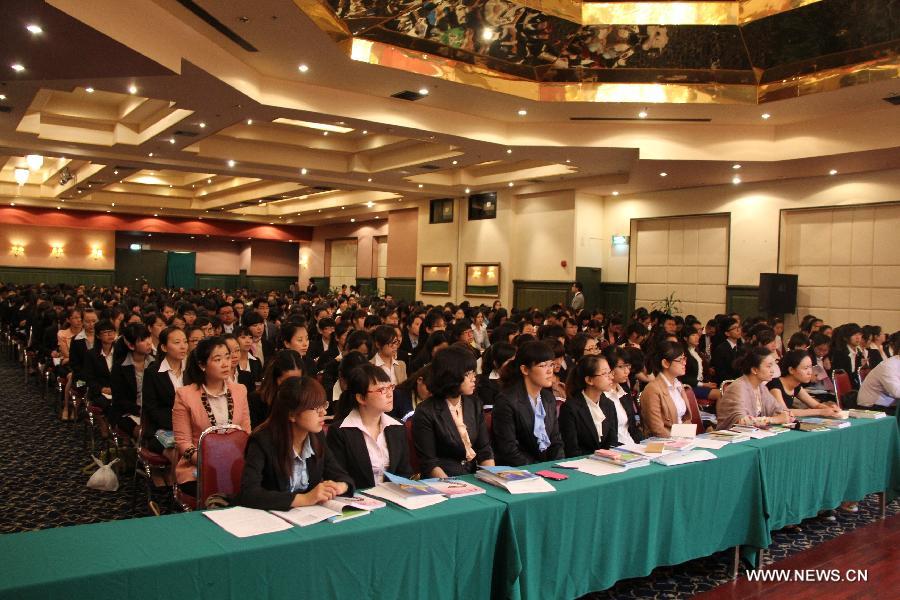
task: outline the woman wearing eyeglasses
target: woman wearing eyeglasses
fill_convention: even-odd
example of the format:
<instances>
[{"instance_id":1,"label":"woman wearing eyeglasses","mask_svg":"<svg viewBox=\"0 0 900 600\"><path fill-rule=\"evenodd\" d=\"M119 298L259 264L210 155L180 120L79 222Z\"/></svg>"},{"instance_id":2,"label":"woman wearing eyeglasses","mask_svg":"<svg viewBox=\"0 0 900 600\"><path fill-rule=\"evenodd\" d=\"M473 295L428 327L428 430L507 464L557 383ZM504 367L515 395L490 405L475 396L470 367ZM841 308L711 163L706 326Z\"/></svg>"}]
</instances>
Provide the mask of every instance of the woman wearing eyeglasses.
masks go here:
<instances>
[{"instance_id":1,"label":"woman wearing eyeglasses","mask_svg":"<svg viewBox=\"0 0 900 600\"><path fill-rule=\"evenodd\" d=\"M328 402L323 387L313 378L294 376L284 381L279 388L269 416L250 436L245 453L245 462L238 504L264 510L288 510L294 507L308 506L353 492L353 481L328 449L323 431Z\"/></svg>"},{"instance_id":2,"label":"woman wearing eyeglasses","mask_svg":"<svg viewBox=\"0 0 900 600\"><path fill-rule=\"evenodd\" d=\"M497 463L506 466L520 466L564 457L562 439L559 431L556 404L552 391L554 353L546 343L539 341L527 341L520 346L514 359L504 367L503 376L504 388L495 401L493 411L494 454Z\"/></svg>"},{"instance_id":3,"label":"woman wearing eyeglasses","mask_svg":"<svg viewBox=\"0 0 900 600\"><path fill-rule=\"evenodd\" d=\"M784 424L793 421L791 413L782 402L774 397L769 391L766 384L776 377L776 353L768 348L762 346L744 349L737 363L743 375L728 386L722 398L717 404L717 429L730 429L733 425L754 425Z\"/></svg>"},{"instance_id":4,"label":"woman wearing eyeglasses","mask_svg":"<svg viewBox=\"0 0 900 600\"><path fill-rule=\"evenodd\" d=\"M640 442L643 437L637 422L639 408L632 393L624 387L628 385L631 366L628 360L628 353L625 349L614 346L609 346L603 350L603 354L611 368L613 383L612 389L605 394L613 403L617 417L617 440L619 444L627 444Z\"/></svg>"},{"instance_id":5,"label":"woman wearing eyeglasses","mask_svg":"<svg viewBox=\"0 0 900 600\"><path fill-rule=\"evenodd\" d=\"M611 390L613 385L612 373L606 360L601 356L583 356L572 370L567 383L567 401L561 405L559 416L559 426L567 458L592 454L597 449L606 449L618 445L617 436L618 425L616 411L612 401L604 395Z\"/></svg>"},{"instance_id":6,"label":"woman wearing eyeglasses","mask_svg":"<svg viewBox=\"0 0 900 600\"><path fill-rule=\"evenodd\" d=\"M464 347L454 345L438 353L431 365L431 371L426 383L432 395L418 406L413 416L413 435L423 477L436 477L443 478L474 472L478 466L494 466L493 454L484 417L482 404L474 394L476 381L476 361L471 351Z\"/></svg>"},{"instance_id":7,"label":"woman wearing eyeglasses","mask_svg":"<svg viewBox=\"0 0 900 600\"><path fill-rule=\"evenodd\" d=\"M399 385L407 379L407 372L405 363L397 359L397 352L400 345L400 338L395 328L389 325L381 325L374 329L373 337L376 353L370 362L385 371L394 385Z\"/></svg>"},{"instance_id":8,"label":"woman wearing eyeglasses","mask_svg":"<svg viewBox=\"0 0 900 600\"><path fill-rule=\"evenodd\" d=\"M349 405L342 407L342 411L349 409L349 413L338 415L339 420L329 428L327 439L328 447L352 479L356 489L366 489L384 481L384 471L405 477L411 477L413 473L409 463L409 452L404 425L387 414L393 407L393 386L388 375L382 368L366 363L350 371L347 378L348 391L355 400L355 406Z\"/></svg>"},{"instance_id":9,"label":"woman wearing eyeglasses","mask_svg":"<svg viewBox=\"0 0 900 600\"><path fill-rule=\"evenodd\" d=\"M686 368L686 358L683 346L676 342L665 340L658 344L656 353L651 362L652 370L657 377L645 387L641 395L640 402L641 420L644 433L649 437L670 437L672 425L676 423L691 423L691 416L687 396L678 378L684 376Z\"/></svg>"}]
</instances>

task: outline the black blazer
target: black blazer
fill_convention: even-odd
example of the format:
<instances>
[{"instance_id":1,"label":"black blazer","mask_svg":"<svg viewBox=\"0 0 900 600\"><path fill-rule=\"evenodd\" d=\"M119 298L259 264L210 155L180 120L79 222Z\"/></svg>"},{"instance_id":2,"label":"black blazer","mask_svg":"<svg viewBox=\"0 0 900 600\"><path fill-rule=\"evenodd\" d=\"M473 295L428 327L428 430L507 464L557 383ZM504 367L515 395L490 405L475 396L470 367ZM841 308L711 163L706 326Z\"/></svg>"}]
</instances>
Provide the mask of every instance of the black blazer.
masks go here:
<instances>
[{"instance_id":1,"label":"black blazer","mask_svg":"<svg viewBox=\"0 0 900 600\"><path fill-rule=\"evenodd\" d=\"M158 429L173 430L172 419L172 412L175 396L175 388L167 372L159 372L161 360L154 362L145 368L142 390L142 401L143 415L147 428L146 435L153 435Z\"/></svg>"},{"instance_id":2,"label":"black blazer","mask_svg":"<svg viewBox=\"0 0 900 600\"><path fill-rule=\"evenodd\" d=\"M374 487L375 483L372 468L363 434L360 430L354 427L341 428L339 422L335 422L329 428L327 439L328 450L344 468L351 478L356 489L364 489ZM409 478L414 475L409 463L409 451L404 425L389 425L384 431L389 453L389 462L388 471L399 476Z\"/></svg>"},{"instance_id":3,"label":"black blazer","mask_svg":"<svg viewBox=\"0 0 900 600\"><path fill-rule=\"evenodd\" d=\"M114 363L110 377L112 397L112 403L110 411L110 416L113 421L127 414L134 415L140 415L140 408L137 403L137 391L136 372L133 365L124 366L120 363ZM145 375L147 368L149 364L145 368Z\"/></svg>"},{"instance_id":4,"label":"black blazer","mask_svg":"<svg viewBox=\"0 0 900 600\"><path fill-rule=\"evenodd\" d=\"M608 449L612 446L618 446L617 433L618 422L615 407L610 399L603 394L600 398L600 407L605 417L601 425L602 437L598 438L597 429L593 422L587 402L583 394L578 394L562 404L559 415L559 426L564 445L566 457L575 457L591 454L598 449Z\"/></svg>"},{"instance_id":5,"label":"black blazer","mask_svg":"<svg viewBox=\"0 0 900 600\"><path fill-rule=\"evenodd\" d=\"M476 392L484 406L493 406L501 390L500 379L490 379L488 374L483 373L477 377Z\"/></svg>"},{"instance_id":6,"label":"black blazer","mask_svg":"<svg viewBox=\"0 0 900 600\"><path fill-rule=\"evenodd\" d=\"M413 411L413 391L405 386L395 388L393 399L393 409L387 414L398 421L402 421L406 415Z\"/></svg>"},{"instance_id":7,"label":"black blazer","mask_svg":"<svg viewBox=\"0 0 900 600\"><path fill-rule=\"evenodd\" d=\"M109 406L109 402L101 393L101 389L105 387L111 387L111 373L104 358L101 354L101 344L98 342L85 356L83 363L83 375L88 387L88 398L92 404L96 404L106 410Z\"/></svg>"},{"instance_id":8,"label":"black blazer","mask_svg":"<svg viewBox=\"0 0 900 600\"><path fill-rule=\"evenodd\" d=\"M440 466L449 477L474 472L479 463L493 458L493 452L491 448L481 402L474 396L464 396L461 401L463 418L473 450L476 454L474 462L466 462L464 446L445 399L428 398L418 406L412 418L413 436L423 478L429 476L432 469Z\"/></svg>"},{"instance_id":9,"label":"black blazer","mask_svg":"<svg viewBox=\"0 0 900 600\"><path fill-rule=\"evenodd\" d=\"M404 332L402 336L400 345L397 352L397 358L406 364L411 365L410 361L413 357L420 344L424 342L421 335L417 341L417 345L414 349L410 338L408 332Z\"/></svg>"},{"instance_id":10,"label":"black blazer","mask_svg":"<svg viewBox=\"0 0 900 600\"><path fill-rule=\"evenodd\" d=\"M69 365L73 372L73 381L86 381L84 374L84 365L88 351L86 339L73 339L70 344L69 353ZM95 344L100 342L95 336Z\"/></svg>"},{"instance_id":11,"label":"black blazer","mask_svg":"<svg viewBox=\"0 0 900 600\"><path fill-rule=\"evenodd\" d=\"M492 418L494 442L493 446L497 464L504 466L520 466L564 457L563 444L559 429L556 407L556 401L551 390L547 388L541 390L541 399L546 415L544 424L551 443L544 452L540 452L538 444L533 432L534 426L534 412L523 381L505 389L498 395L492 411Z\"/></svg>"},{"instance_id":12,"label":"black blazer","mask_svg":"<svg viewBox=\"0 0 900 600\"><path fill-rule=\"evenodd\" d=\"M344 495L351 496L354 492L353 481L327 448L324 432L309 435L315 436L311 440L314 454L305 461L310 481L306 490L295 492L290 491L290 473L286 474L282 473L278 465L278 458L270 430L265 428L252 432L245 450L245 463L242 475L240 492L236 502L240 505L265 510L290 510L294 496L312 489L324 480L341 481L349 486Z\"/></svg>"},{"instance_id":13,"label":"black blazer","mask_svg":"<svg viewBox=\"0 0 900 600\"><path fill-rule=\"evenodd\" d=\"M335 358L339 352L334 334L330 343L328 350L324 350L324 345L321 337L318 337L310 342L310 344L307 356L318 366L320 364L324 365L330 360ZM323 359L324 356L324 361L320 363L319 361Z\"/></svg>"},{"instance_id":14,"label":"black blazer","mask_svg":"<svg viewBox=\"0 0 900 600\"><path fill-rule=\"evenodd\" d=\"M850 377L851 383L853 388L858 390L860 385L858 372L863 360L864 354L862 349L857 349L855 363L855 368L852 369L848 347L844 346L843 348L835 349L831 354L831 359L832 373L836 370L844 370Z\"/></svg>"},{"instance_id":15,"label":"black blazer","mask_svg":"<svg viewBox=\"0 0 900 600\"><path fill-rule=\"evenodd\" d=\"M884 360L880 352L876 349L869 348L867 350L867 354L868 368L873 369Z\"/></svg>"},{"instance_id":16,"label":"black blazer","mask_svg":"<svg viewBox=\"0 0 900 600\"><path fill-rule=\"evenodd\" d=\"M715 370L715 377L716 383L720 385L723 381L737 379L741 375L733 364L737 356L740 349L740 344L733 349L727 340L721 343L714 349L711 361L712 366Z\"/></svg>"},{"instance_id":17,"label":"black blazer","mask_svg":"<svg viewBox=\"0 0 900 600\"><path fill-rule=\"evenodd\" d=\"M686 364L686 370L684 375L679 379L683 384L693 387L697 386L698 377L703 367L702 362L698 363L698 361L692 356L690 352L685 352Z\"/></svg>"},{"instance_id":18,"label":"black blazer","mask_svg":"<svg viewBox=\"0 0 900 600\"><path fill-rule=\"evenodd\" d=\"M628 432L634 442L639 442L643 439L643 435L639 426L638 428L636 415L639 414L639 409L634 400L634 396L629 392L622 396L619 400L627 416L628 426ZM617 443L621 445L622 441L617 439Z\"/></svg>"}]
</instances>

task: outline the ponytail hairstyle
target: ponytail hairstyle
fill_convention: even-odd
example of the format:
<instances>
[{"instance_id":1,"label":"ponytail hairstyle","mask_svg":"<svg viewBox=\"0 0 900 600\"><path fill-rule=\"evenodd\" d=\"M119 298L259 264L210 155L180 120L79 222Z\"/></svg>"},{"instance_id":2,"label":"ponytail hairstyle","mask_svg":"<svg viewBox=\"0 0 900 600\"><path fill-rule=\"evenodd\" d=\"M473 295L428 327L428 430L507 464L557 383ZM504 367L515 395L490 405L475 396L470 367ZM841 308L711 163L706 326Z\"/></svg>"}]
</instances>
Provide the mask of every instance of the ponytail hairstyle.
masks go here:
<instances>
[{"instance_id":1,"label":"ponytail hairstyle","mask_svg":"<svg viewBox=\"0 0 900 600\"><path fill-rule=\"evenodd\" d=\"M506 364L501 373L501 378L504 388L521 383L524 379L521 369L523 366L529 369L540 363L551 361L555 358L553 350L549 345L542 341L533 340L525 342L519 346L514 359Z\"/></svg>"},{"instance_id":2,"label":"ponytail hairstyle","mask_svg":"<svg viewBox=\"0 0 900 600\"><path fill-rule=\"evenodd\" d=\"M684 347L679 343L666 340L661 340L657 346L655 352L650 358L650 366L653 373L656 375L660 374L664 369L662 364L663 360L672 363L678 358L685 355Z\"/></svg>"},{"instance_id":3,"label":"ponytail hairstyle","mask_svg":"<svg viewBox=\"0 0 900 600\"><path fill-rule=\"evenodd\" d=\"M483 366L488 368L488 374L492 371L500 372L504 364L515 356L516 350L514 346L505 341L492 344L485 352L483 359Z\"/></svg>"},{"instance_id":4,"label":"ponytail hairstyle","mask_svg":"<svg viewBox=\"0 0 900 600\"><path fill-rule=\"evenodd\" d=\"M790 370L798 368L803 359L809 358L808 352L801 350L792 350L785 353L782 359L781 367L783 375L790 374Z\"/></svg>"},{"instance_id":5,"label":"ponytail hairstyle","mask_svg":"<svg viewBox=\"0 0 900 600\"><path fill-rule=\"evenodd\" d=\"M588 355L582 357L576 364L569 376L566 385L566 391L567 399L571 400L576 398L588 388L585 379L593 376L599 370L601 362L608 364L606 358L601 355Z\"/></svg>"}]
</instances>

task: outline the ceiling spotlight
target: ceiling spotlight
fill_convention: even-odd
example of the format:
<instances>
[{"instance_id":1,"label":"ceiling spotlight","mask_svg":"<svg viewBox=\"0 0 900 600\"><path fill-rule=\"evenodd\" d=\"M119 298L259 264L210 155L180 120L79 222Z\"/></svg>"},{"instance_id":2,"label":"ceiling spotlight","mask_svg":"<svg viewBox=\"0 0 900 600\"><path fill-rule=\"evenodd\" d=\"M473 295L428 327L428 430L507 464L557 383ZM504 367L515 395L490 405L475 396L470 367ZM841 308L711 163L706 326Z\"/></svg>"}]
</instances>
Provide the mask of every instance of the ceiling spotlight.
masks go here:
<instances>
[{"instance_id":1,"label":"ceiling spotlight","mask_svg":"<svg viewBox=\"0 0 900 600\"><path fill-rule=\"evenodd\" d=\"M342 206L340 207L342 211L343 210L345 209L345 206Z\"/></svg>"},{"instance_id":2,"label":"ceiling spotlight","mask_svg":"<svg viewBox=\"0 0 900 600\"><path fill-rule=\"evenodd\" d=\"M149 158L150 157L152 157L155 155L153 154L155 153L152 152L148 153Z\"/></svg>"},{"instance_id":3,"label":"ceiling spotlight","mask_svg":"<svg viewBox=\"0 0 900 600\"><path fill-rule=\"evenodd\" d=\"M351 218L350 221L351 223L355 223L356 219L355 221L355 218Z\"/></svg>"},{"instance_id":4,"label":"ceiling spotlight","mask_svg":"<svg viewBox=\"0 0 900 600\"><path fill-rule=\"evenodd\" d=\"M466 189L464 190L466 194L469 194L471 190L467 187L468 188L464 188Z\"/></svg>"},{"instance_id":5,"label":"ceiling spotlight","mask_svg":"<svg viewBox=\"0 0 900 600\"><path fill-rule=\"evenodd\" d=\"M247 119L246 123L248 124L246 125L251 125L253 124L253 120L251 119Z\"/></svg>"},{"instance_id":6,"label":"ceiling spotlight","mask_svg":"<svg viewBox=\"0 0 900 600\"><path fill-rule=\"evenodd\" d=\"M568 164L572 163L571 162L571 159L567 159L564 161Z\"/></svg>"},{"instance_id":7,"label":"ceiling spotlight","mask_svg":"<svg viewBox=\"0 0 900 600\"><path fill-rule=\"evenodd\" d=\"M736 185L740 184L742 180L741 179L739 176L734 176L732 180L732 182L735 186Z\"/></svg>"},{"instance_id":8,"label":"ceiling spotlight","mask_svg":"<svg viewBox=\"0 0 900 600\"><path fill-rule=\"evenodd\" d=\"M323 131L323 136L328 136L329 134L329 132L327 131Z\"/></svg>"},{"instance_id":9,"label":"ceiling spotlight","mask_svg":"<svg viewBox=\"0 0 900 600\"><path fill-rule=\"evenodd\" d=\"M768 113L763 113L761 116L762 119L767 120L772 116Z\"/></svg>"},{"instance_id":10,"label":"ceiling spotlight","mask_svg":"<svg viewBox=\"0 0 900 600\"><path fill-rule=\"evenodd\" d=\"M618 196L620 192L616 190L612 192L613 197L614 196Z\"/></svg>"},{"instance_id":11,"label":"ceiling spotlight","mask_svg":"<svg viewBox=\"0 0 900 600\"><path fill-rule=\"evenodd\" d=\"M20 186L24 185L27 181L29 177L30 173L28 169L22 168L15 168L14 171L14 176L16 183Z\"/></svg>"},{"instance_id":12,"label":"ceiling spotlight","mask_svg":"<svg viewBox=\"0 0 900 600\"><path fill-rule=\"evenodd\" d=\"M43 164L44 160L41 155L32 154L26 156L26 162L30 170L35 171L41 168Z\"/></svg>"},{"instance_id":13,"label":"ceiling spotlight","mask_svg":"<svg viewBox=\"0 0 900 600\"><path fill-rule=\"evenodd\" d=\"M516 113L520 116L526 116L527 114L527 110L523 109L519 109Z\"/></svg>"},{"instance_id":14,"label":"ceiling spotlight","mask_svg":"<svg viewBox=\"0 0 900 600\"><path fill-rule=\"evenodd\" d=\"M367 177L367 182L372 182L373 180L373 178L369 177L368 179Z\"/></svg>"},{"instance_id":15,"label":"ceiling spotlight","mask_svg":"<svg viewBox=\"0 0 900 600\"><path fill-rule=\"evenodd\" d=\"M14 206L12 207L16 206L16 203L15 202L11 202L10 205L10 206Z\"/></svg>"},{"instance_id":16,"label":"ceiling spotlight","mask_svg":"<svg viewBox=\"0 0 900 600\"><path fill-rule=\"evenodd\" d=\"M366 205L368 208L372 208L374 206L374 202L372 201L370 201L366 203Z\"/></svg>"},{"instance_id":17,"label":"ceiling spotlight","mask_svg":"<svg viewBox=\"0 0 900 600\"><path fill-rule=\"evenodd\" d=\"M506 153L509 154L513 153L512 152L512 149L507 149Z\"/></svg>"},{"instance_id":18,"label":"ceiling spotlight","mask_svg":"<svg viewBox=\"0 0 900 600\"><path fill-rule=\"evenodd\" d=\"M423 87L418 90L418 94L422 96L426 96L429 94L429 90L428 89Z\"/></svg>"},{"instance_id":19,"label":"ceiling spotlight","mask_svg":"<svg viewBox=\"0 0 900 600\"><path fill-rule=\"evenodd\" d=\"M34 24L30 24L26 26L26 28L30 33L37 35L43 33L43 32L42 28L38 25Z\"/></svg>"},{"instance_id":20,"label":"ceiling spotlight","mask_svg":"<svg viewBox=\"0 0 900 600\"><path fill-rule=\"evenodd\" d=\"M642 119L643 119L647 118L648 114L646 109L642 109L638 114L638 117Z\"/></svg>"},{"instance_id":21,"label":"ceiling spotlight","mask_svg":"<svg viewBox=\"0 0 900 600\"><path fill-rule=\"evenodd\" d=\"M16 72L21 72L25 70L24 66L18 63L16 63L11 65L11 68Z\"/></svg>"},{"instance_id":22,"label":"ceiling spotlight","mask_svg":"<svg viewBox=\"0 0 900 600\"><path fill-rule=\"evenodd\" d=\"M735 164L731 167L735 170L740 170L742 165L738 164Z\"/></svg>"},{"instance_id":23,"label":"ceiling spotlight","mask_svg":"<svg viewBox=\"0 0 900 600\"><path fill-rule=\"evenodd\" d=\"M138 90L137 86L133 84L129 86L128 91L131 94L136 94Z\"/></svg>"},{"instance_id":24,"label":"ceiling spotlight","mask_svg":"<svg viewBox=\"0 0 900 600\"><path fill-rule=\"evenodd\" d=\"M660 177L665 177L669 174L666 172L661 172L659 173Z\"/></svg>"},{"instance_id":25,"label":"ceiling spotlight","mask_svg":"<svg viewBox=\"0 0 900 600\"><path fill-rule=\"evenodd\" d=\"M378 216L373 217L377 220L381 217Z\"/></svg>"},{"instance_id":26,"label":"ceiling spotlight","mask_svg":"<svg viewBox=\"0 0 900 600\"><path fill-rule=\"evenodd\" d=\"M420 188L420 189L424 187L423 184L418 184L418 188Z\"/></svg>"},{"instance_id":27,"label":"ceiling spotlight","mask_svg":"<svg viewBox=\"0 0 900 600\"><path fill-rule=\"evenodd\" d=\"M206 127L206 123L205 122L201 122L200 121L199 126L201 129Z\"/></svg>"},{"instance_id":28,"label":"ceiling spotlight","mask_svg":"<svg viewBox=\"0 0 900 600\"><path fill-rule=\"evenodd\" d=\"M176 142L175 138L170 138L169 143L174 145Z\"/></svg>"},{"instance_id":29,"label":"ceiling spotlight","mask_svg":"<svg viewBox=\"0 0 900 600\"><path fill-rule=\"evenodd\" d=\"M490 41L492 40L494 36L494 32L492 29L488 28L484 28L482 31L481 36L483 41Z\"/></svg>"},{"instance_id":30,"label":"ceiling spotlight","mask_svg":"<svg viewBox=\"0 0 900 600\"><path fill-rule=\"evenodd\" d=\"M513 182L509 182L508 185L508 187L513 187L514 185L514 183Z\"/></svg>"},{"instance_id":31,"label":"ceiling spotlight","mask_svg":"<svg viewBox=\"0 0 900 600\"><path fill-rule=\"evenodd\" d=\"M236 163L234 160L227 160L229 161L227 163L229 167L234 167Z\"/></svg>"},{"instance_id":32,"label":"ceiling spotlight","mask_svg":"<svg viewBox=\"0 0 900 600\"><path fill-rule=\"evenodd\" d=\"M6 95L2 94L0 94L0 101L5 100L6 100Z\"/></svg>"},{"instance_id":33,"label":"ceiling spotlight","mask_svg":"<svg viewBox=\"0 0 900 600\"><path fill-rule=\"evenodd\" d=\"M158 213L154 213L153 215L154 217L158 217Z\"/></svg>"},{"instance_id":34,"label":"ceiling spotlight","mask_svg":"<svg viewBox=\"0 0 900 600\"><path fill-rule=\"evenodd\" d=\"M211 179L207 179L206 183L209 184L211 184Z\"/></svg>"},{"instance_id":35,"label":"ceiling spotlight","mask_svg":"<svg viewBox=\"0 0 900 600\"><path fill-rule=\"evenodd\" d=\"M456 165L458 164L458 160L453 160L452 163L452 165Z\"/></svg>"},{"instance_id":36,"label":"ceiling spotlight","mask_svg":"<svg viewBox=\"0 0 900 600\"><path fill-rule=\"evenodd\" d=\"M114 175L118 175L118 170L114 170Z\"/></svg>"},{"instance_id":37,"label":"ceiling spotlight","mask_svg":"<svg viewBox=\"0 0 900 600\"><path fill-rule=\"evenodd\" d=\"M368 133L368 131L367 130L363 130L362 133L362 135L367 135Z\"/></svg>"},{"instance_id":38,"label":"ceiling spotlight","mask_svg":"<svg viewBox=\"0 0 900 600\"><path fill-rule=\"evenodd\" d=\"M306 168L301 168L300 170L300 174L303 175L307 175L308 171Z\"/></svg>"},{"instance_id":39,"label":"ceiling spotlight","mask_svg":"<svg viewBox=\"0 0 900 600\"><path fill-rule=\"evenodd\" d=\"M828 174L832 176L837 174L839 172L835 169L831 169Z\"/></svg>"},{"instance_id":40,"label":"ceiling spotlight","mask_svg":"<svg viewBox=\"0 0 900 600\"><path fill-rule=\"evenodd\" d=\"M302 73L304 73L308 72L309 68L306 64L301 64L298 66L298 70Z\"/></svg>"},{"instance_id":41,"label":"ceiling spotlight","mask_svg":"<svg viewBox=\"0 0 900 600\"><path fill-rule=\"evenodd\" d=\"M85 88L85 91L88 93L94 93L94 88L90 86L89 86Z\"/></svg>"}]
</instances>

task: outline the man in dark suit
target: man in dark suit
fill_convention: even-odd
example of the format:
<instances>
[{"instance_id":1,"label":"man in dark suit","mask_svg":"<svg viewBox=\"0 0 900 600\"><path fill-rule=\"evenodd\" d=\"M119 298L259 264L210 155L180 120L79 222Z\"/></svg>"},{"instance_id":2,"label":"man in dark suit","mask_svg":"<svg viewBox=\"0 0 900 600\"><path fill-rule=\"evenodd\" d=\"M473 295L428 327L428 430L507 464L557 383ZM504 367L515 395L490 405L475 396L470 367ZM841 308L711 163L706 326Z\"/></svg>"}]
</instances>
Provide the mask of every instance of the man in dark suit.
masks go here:
<instances>
[{"instance_id":1,"label":"man in dark suit","mask_svg":"<svg viewBox=\"0 0 900 600\"><path fill-rule=\"evenodd\" d=\"M713 352L711 363L715 371L715 382L720 385L723 381L737 379L742 374L734 367L734 362L737 357L743 334L740 322L735 319L727 319L722 322L723 332L726 339L716 347Z\"/></svg>"},{"instance_id":2,"label":"man in dark suit","mask_svg":"<svg viewBox=\"0 0 900 600\"><path fill-rule=\"evenodd\" d=\"M261 318L265 326L262 333L262 338L268 342L274 349L279 346L277 338L278 332L276 324L269 320L270 308L267 298L263 297L258 297L253 301L254 310Z\"/></svg>"}]
</instances>

